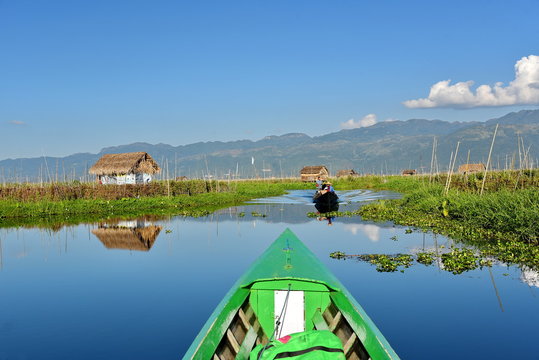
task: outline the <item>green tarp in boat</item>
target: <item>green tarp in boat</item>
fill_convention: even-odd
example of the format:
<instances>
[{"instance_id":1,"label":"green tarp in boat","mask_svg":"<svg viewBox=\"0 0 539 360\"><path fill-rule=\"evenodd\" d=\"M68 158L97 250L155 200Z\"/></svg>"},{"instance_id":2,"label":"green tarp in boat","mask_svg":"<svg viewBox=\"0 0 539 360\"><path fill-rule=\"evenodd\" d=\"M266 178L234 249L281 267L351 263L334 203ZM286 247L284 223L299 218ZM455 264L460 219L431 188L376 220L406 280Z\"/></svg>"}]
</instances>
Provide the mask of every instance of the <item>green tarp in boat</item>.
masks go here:
<instances>
[{"instance_id":1,"label":"green tarp in boat","mask_svg":"<svg viewBox=\"0 0 539 360\"><path fill-rule=\"evenodd\" d=\"M273 341L266 345L261 344L254 348L250 355L250 360L270 360L279 359L302 360L345 360L342 343L338 337L329 331L320 331L312 330L288 335L280 339Z\"/></svg>"}]
</instances>

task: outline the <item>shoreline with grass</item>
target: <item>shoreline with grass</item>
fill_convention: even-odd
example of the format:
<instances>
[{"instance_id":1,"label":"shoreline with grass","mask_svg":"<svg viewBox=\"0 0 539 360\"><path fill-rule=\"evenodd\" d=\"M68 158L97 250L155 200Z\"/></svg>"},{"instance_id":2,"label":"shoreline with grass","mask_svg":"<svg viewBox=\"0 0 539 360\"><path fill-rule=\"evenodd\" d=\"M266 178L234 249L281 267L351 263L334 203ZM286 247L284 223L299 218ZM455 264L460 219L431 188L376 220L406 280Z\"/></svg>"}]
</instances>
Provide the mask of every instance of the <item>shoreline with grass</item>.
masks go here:
<instances>
[{"instance_id":1,"label":"shoreline with grass","mask_svg":"<svg viewBox=\"0 0 539 360\"><path fill-rule=\"evenodd\" d=\"M453 176L452 182L447 190L447 175L432 176L404 177L395 176L371 180L374 190L390 190L400 192L405 195L400 199L377 201L363 206L348 216L359 215L365 220L378 221L390 221L394 223L444 235L461 242L475 246L479 250L482 257L492 256L507 264L515 264L539 270L539 171L506 171L489 173L484 192L481 196L480 190L483 179L483 173Z\"/></svg>"},{"instance_id":2,"label":"shoreline with grass","mask_svg":"<svg viewBox=\"0 0 539 360\"><path fill-rule=\"evenodd\" d=\"M479 189L483 180L482 173L467 175L453 175L449 189L446 191L448 179L446 175L428 176L366 176L332 179L335 188L339 190L366 189L395 191L403 194L401 199L378 201L364 205L356 211L336 216L352 216L359 215L366 220L379 221L391 221L396 224L414 227L449 236L457 240L471 241L483 245L509 243L537 244L539 240L539 171L491 172L487 178L484 195L479 195ZM201 180L157 182L147 185L107 185L72 183L66 184L30 185L18 184L0 186L0 227L7 227L34 224L73 223L112 218L124 218L151 215L174 216L203 216L219 209L243 204L251 199L283 195L287 190L304 189L314 189L313 183L290 180L208 181Z\"/></svg>"},{"instance_id":3,"label":"shoreline with grass","mask_svg":"<svg viewBox=\"0 0 539 360\"><path fill-rule=\"evenodd\" d=\"M204 216L222 208L240 205L251 199L282 195L288 190L302 188L309 189L314 186L310 183L302 183L298 181L239 181L235 182L192 180L184 181L157 182L150 185L103 185L74 183L70 184L26 185L18 184L0 187L0 228L32 225L39 226L52 225L56 223L73 224L84 222L92 222L113 218L130 218L147 215L170 216Z\"/></svg>"}]
</instances>

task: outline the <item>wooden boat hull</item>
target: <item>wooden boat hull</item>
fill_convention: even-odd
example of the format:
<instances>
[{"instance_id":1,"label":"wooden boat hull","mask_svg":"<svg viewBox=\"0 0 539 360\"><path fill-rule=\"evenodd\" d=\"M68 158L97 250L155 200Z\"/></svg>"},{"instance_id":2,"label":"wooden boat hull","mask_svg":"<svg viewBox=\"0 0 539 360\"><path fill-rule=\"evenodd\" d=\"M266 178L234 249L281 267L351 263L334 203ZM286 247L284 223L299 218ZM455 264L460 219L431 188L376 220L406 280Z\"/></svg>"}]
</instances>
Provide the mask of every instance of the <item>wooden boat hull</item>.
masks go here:
<instances>
[{"instance_id":1,"label":"wooden boat hull","mask_svg":"<svg viewBox=\"0 0 539 360\"><path fill-rule=\"evenodd\" d=\"M323 203L315 203L315 207L319 213L324 214L324 213L337 212L339 209L339 204L338 202L334 203L325 203L321 202Z\"/></svg>"},{"instance_id":2,"label":"wooden boat hull","mask_svg":"<svg viewBox=\"0 0 539 360\"><path fill-rule=\"evenodd\" d=\"M339 199L336 193L334 192L330 192L322 193L318 190L313 197L313 201L315 204L319 204L323 206L334 206L338 204Z\"/></svg>"},{"instance_id":3,"label":"wooden boat hull","mask_svg":"<svg viewBox=\"0 0 539 360\"><path fill-rule=\"evenodd\" d=\"M214 360L247 359L254 345L267 343L276 330L275 316L281 311L279 300L285 292L287 301L294 298L286 307L291 309L284 322L276 331L317 330L330 330L341 339L347 359L398 359L397 355L366 313L343 286L288 228L275 241L230 290L212 314L182 359L210 359ZM298 304L303 307L299 312L292 309Z\"/></svg>"}]
</instances>

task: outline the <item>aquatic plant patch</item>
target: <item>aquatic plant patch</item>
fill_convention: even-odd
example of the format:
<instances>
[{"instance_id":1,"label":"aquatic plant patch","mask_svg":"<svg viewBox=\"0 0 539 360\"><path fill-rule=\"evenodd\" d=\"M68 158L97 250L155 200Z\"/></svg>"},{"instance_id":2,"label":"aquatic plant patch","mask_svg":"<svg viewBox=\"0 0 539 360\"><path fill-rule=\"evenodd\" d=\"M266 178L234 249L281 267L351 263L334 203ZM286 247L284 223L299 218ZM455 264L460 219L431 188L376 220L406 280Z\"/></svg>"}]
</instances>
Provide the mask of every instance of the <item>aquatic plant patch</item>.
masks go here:
<instances>
[{"instance_id":1,"label":"aquatic plant patch","mask_svg":"<svg viewBox=\"0 0 539 360\"><path fill-rule=\"evenodd\" d=\"M456 275L479 268L492 266L492 261L488 258L486 258L484 253L475 251L467 248L451 248L450 251L438 255L432 252L421 252L414 254L397 254L393 255L383 254L366 254L350 255L340 251L332 252L329 257L339 260L353 259L357 261L366 262L376 266L377 272L395 272L397 271L404 272L404 269L411 267L415 263L430 266L436 262L441 265L441 269L452 273Z\"/></svg>"}]
</instances>

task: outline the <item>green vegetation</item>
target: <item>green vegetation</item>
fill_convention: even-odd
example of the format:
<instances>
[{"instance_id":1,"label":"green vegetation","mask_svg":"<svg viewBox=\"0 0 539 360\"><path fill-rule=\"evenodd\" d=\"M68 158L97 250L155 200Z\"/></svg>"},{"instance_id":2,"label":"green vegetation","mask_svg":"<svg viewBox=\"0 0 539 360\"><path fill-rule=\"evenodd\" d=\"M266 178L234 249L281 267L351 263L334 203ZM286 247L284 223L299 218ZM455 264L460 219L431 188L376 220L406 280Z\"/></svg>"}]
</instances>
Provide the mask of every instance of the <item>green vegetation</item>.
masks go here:
<instances>
[{"instance_id":1,"label":"green vegetation","mask_svg":"<svg viewBox=\"0 0 539 360\"><path fill-rule=\"evenodd\" d=\"M376 220L390 220L398 224L430 229L458 239L477 240L485 239L490 240L513 240L531 243L537 243L539 239L539 192L535 190L521 190L512 192L504 190L493 193L488 193L482 196L458 191L450 191L447 195L443 195L443 188L436 185L423 187L407 194L403 199L382 201L364 206L359 210L358 214L367 219Z\"/></svg>"},{"instance_id":2,"label":"green vegetation","mask_svg":"<svg viewBox=\"0 0 539 360\"><path fill-rule=\"evenodd\" d=\"M417 253L417 256L416 260L417 262L428 266L433 264L436 258L434 253L428 252L419 252L421 253Z\"/></svg>"},{"instance_id":3,"label":"green vegetation","mask_svg":"<svg viewBox=\"0 0 539 360\"><path fill-rule=\"evenodd\" d=\"M380 272L394 272L399 271L404 272L404 269L412 266L414 262L427 266L432 265L436 260L442 264L441 269L457 275L467 271L473 270L479 267L488 267L492 266L491 260L487 258L483 258L483 251L477 254L472 250L464 248L451 248L449 252L444 253L440 255L430 252L420 252L414 255L404 254L389 255L385 254L372 254L348 255L339 251L331 253L329 256L335 259L352 259L369 263L376 266L376 270Z\"/></svg>"},{"instance_id":4,"label":"green vegetation","mask_svg":"<svg viewBox=\"0 0 539 360\"><path fill-rule=\"evenodd\" d=\"M465 271L474 270L478 265L478 258L471 249L465 249L453 248L450 253L445 253L441 255L441 260L444 266L444 269L453 273L454 274L460 274Z\"/></svg>"},{"instance_id":5,"label":"green vegetation","mask_svg":"<svg viewBox=\"0 0 539 360\"><path fill-rule=\"evenodd\" d=\"M448 192L445 188L447 176L389 177L371 180L375 189L387 189L404 193L404 198L395 200L383 200L365 205L355 212L365 219L379 221L391 221L397 224L410 226L439 233L474 246L481 250L482 256L494 257L508 264L524 265L539 270L539 171L528 171L507 171L490 173L485 183L485 191L483 195L479 193L483 177L482 173L469 175L453 175ZM464 262L467 254L455 253L455 257L460 256L459 264ZM456 272L460 271L458 266L453 268ZM449 268L453 265L448 259Z\"/></svg>"},{"instance_id":6,"label":"green vegetation","mask_svg":"<svg viewBox=\"0 0 539 360\"><path fill-rule=\"evenodd\" d=\"M336 179L332 181L338 190L357 189L389 190L404 193L403 198L395 200L383 200L364 205L355 211L329 213L331 217L360 215L365 219L379 221L392 221L399 224L443 234L472 245L481 250L481 257L477 262L481 267L481 259L494 257L508 264L517 264L539 269L539 170L490 172L485 182L485 191L483 195L478 195L484 178L482 173L466 176L457 174L452 176L450 186L446 192L447 176L366 176ZM0 228L25 225L55 227L60 223L65 224L149 215L160 216L202 216L221 208L241 204L250 199L281 195L291 189L313 189L313 184L287 180L215 181L162 181L147 185L132 185L122 186L73 183L41 185L16 184L0 186ZM417 261L424 264L432 263L432 259L426 255ZM387 258L375 259L384 267ZM307 216L318 217L315 212ZM252 216L265 216L257 213Z\"/></svg>"},{"instance_id":7,"label":"green vegetation","mask_svg":"<svg viewBox=\"0 0 539 360\"><path fill-rule=\"evenodd\" d=\"M148 185L131 185L123 186L74 183L70 184L28 185L19 184L15 185L0 186L0 227L9 227L23 225L47 226L59 223L69 224L113 218L122 218L152 215L169 216L173 215L200 216L208 214L220 208L242 204L250 199L284 194L288 189L312 188L312 184L288 181L241 181L235 182L172 181L168 182L158 182Z\"/></svg>"}]
</instances>

